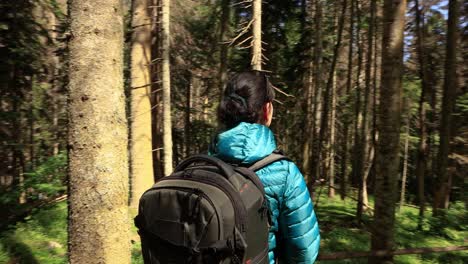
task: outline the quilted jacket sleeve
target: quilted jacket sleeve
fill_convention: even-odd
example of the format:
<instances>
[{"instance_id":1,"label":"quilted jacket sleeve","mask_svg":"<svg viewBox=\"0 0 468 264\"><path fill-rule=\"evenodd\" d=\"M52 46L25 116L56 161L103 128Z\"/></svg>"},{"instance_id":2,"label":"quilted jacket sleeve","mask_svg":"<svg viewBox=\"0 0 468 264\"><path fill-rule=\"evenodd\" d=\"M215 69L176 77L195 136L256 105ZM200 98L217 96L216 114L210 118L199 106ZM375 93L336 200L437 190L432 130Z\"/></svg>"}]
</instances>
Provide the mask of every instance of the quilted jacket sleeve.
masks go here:
<instances>
[{"instance_id":1,"label":"quilted jacket sleeve","mask_svg":"<svg viewBox=\"0 0 468 264\"><path fill-rule=\"evenodd\" d=\"M320 239L319 229L317 220L306 184L302 175L297 167L294 163L289 162L289 174L286 180L286 186L281 206L279 222L280 228L279 232L282 242L282 250L285 263L291 264L300 263L309 264L314 262L318 254Z\"/></svg>"}]
</instances>

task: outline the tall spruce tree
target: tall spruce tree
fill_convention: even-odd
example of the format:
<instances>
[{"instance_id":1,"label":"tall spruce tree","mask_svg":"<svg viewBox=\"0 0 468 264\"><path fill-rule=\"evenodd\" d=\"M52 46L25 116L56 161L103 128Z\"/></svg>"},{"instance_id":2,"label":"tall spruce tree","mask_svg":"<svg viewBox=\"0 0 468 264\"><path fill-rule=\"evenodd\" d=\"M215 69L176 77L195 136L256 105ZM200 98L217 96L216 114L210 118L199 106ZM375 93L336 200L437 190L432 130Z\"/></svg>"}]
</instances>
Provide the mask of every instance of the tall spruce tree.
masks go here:
<instances>
[{"instance_id":1,"label":"tall spruce tree","mask_svg":"<svg viewBox=\"0 0 468 264\"><path fill-rule=\"evenodd\" d=\"M375 211L371 244L372 250L392 250L394 246L395 220L395 204L397 200L398 188L398 179L400 159L399 155L400 135L400 123L402 83L403 55L403 37L405 22L406 0L385 0L383 8L384 17L383 26L382 49L382 66L380 96L380 102L378 122L379 133L380 133L378 145L377 144L375 191ZM384 257L370 257L370 263L393 263L393 256L386 256Z\"/></svg>"}]
</instances>

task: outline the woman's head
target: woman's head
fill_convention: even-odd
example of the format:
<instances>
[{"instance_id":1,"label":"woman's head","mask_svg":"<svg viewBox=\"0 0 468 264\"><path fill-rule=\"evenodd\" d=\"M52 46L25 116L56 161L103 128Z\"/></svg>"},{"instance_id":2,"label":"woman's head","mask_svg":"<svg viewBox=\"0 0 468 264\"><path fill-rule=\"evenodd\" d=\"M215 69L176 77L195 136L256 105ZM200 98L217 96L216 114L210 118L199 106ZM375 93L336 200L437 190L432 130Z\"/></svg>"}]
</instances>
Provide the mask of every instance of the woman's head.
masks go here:
<instances>
[{"instance_id":1,"label":"woman's head","mask_svg":"<svg viewBox=\"0 0 468 264\"><path fill-rule=\"evenodd\" d=\"M272 104L271 104L274 98L274 89L264 72L257 71L249 71L236 74L230 79L225 88L224 94L218 110L219 121L228 128L232 128L241 122L255 123L259 123L270 126L273 111Z\"/></svg>"}]
</instances>

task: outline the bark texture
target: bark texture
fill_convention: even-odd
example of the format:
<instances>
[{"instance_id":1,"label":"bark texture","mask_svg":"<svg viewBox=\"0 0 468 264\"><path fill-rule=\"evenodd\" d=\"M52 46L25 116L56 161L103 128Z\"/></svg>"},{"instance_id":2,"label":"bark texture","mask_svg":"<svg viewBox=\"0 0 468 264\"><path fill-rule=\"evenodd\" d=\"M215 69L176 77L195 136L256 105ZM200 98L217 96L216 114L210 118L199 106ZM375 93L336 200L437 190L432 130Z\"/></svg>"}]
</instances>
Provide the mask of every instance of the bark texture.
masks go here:
<instances>
[{"instance_id":1,"label":"bark texture","mask_svg":"<svg viewBox=\"0 0 468 264\"><path fill-rule=\"evenodd\" d=\"M99 0L91 1L75 0L70 2L71 31L72 37L69 44L69 136L68 140L69 162L69 263L130 263L130 248L128 212L128 160L127 149L128 139L123 82L123 22L122 3L118 0Z\"/></svg>"},{"instance_id":2,"label":"bark texture","mask_svg":"<svg viewBox=\"0 0 468 264\"><path fill-rule=\"evenodd\" d=\"M136 208L140 198L144 191L151 187L154 182L153 172L152 149L151 112L151 77L150 73L151 59L151 20L148 7L148 0L134 0L132 10L132 27L133 29L131 53L131 139L130 147L131 185L131 193L130 206Z\"/></svg>"},{"instance_id":3,"label":"bark texture","mask_svg":"<svg viewBox=\"0 0 468 264\"><path fill-rule=\"evenodd\" d=\"M400 126L402 82L403 42L403 35L405 22L406 0L384 0L384 16L382 46L382 60L381 87L380 91L381 99L379 110L378 124L380 137L377 147L376 165L375 200L375 211L371 244L372 250L392 250L394 246L395 205L397 198L398 190L399 156ZM384 257L373 257L369 259L371 263L393 263L393 256L386 256Z\"/></svg>"},{"instance_id":4,"label":"bark texture","mask_svg":"<svg viewBox=\"0 0 468 264\"><path fill-rule=\"evenodd\" d=\"M251 64L253 70L262 70L262 35L261 37L262 31L261 27L262 5L262 0L253 0L253 17L252 15L253 22L252 35L253 33L252 46L252 59Z\"/></svg>"}]
</instances>

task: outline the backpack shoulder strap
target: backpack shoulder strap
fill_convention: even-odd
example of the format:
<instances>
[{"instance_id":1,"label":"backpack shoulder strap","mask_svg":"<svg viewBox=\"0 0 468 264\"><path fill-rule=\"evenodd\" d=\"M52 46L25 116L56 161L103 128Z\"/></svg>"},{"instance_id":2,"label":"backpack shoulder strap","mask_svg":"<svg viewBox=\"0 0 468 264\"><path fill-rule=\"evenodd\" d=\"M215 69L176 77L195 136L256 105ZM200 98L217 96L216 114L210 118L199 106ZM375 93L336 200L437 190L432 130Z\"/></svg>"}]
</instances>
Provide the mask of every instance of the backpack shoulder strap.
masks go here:
<instances>
[{"instance_id":1,"label":"backpack shoulder strap","mask_svg":"<svg viewBox=\"0 0 468 264\"><path fill-rule=\"evenodd\" d=\"M254 171L257 171L277 161L282 160L291 160L285 156L280 152L278 151L276 151L266 157L256 162L248 168Z\"/></svg>"}]
</instances>

